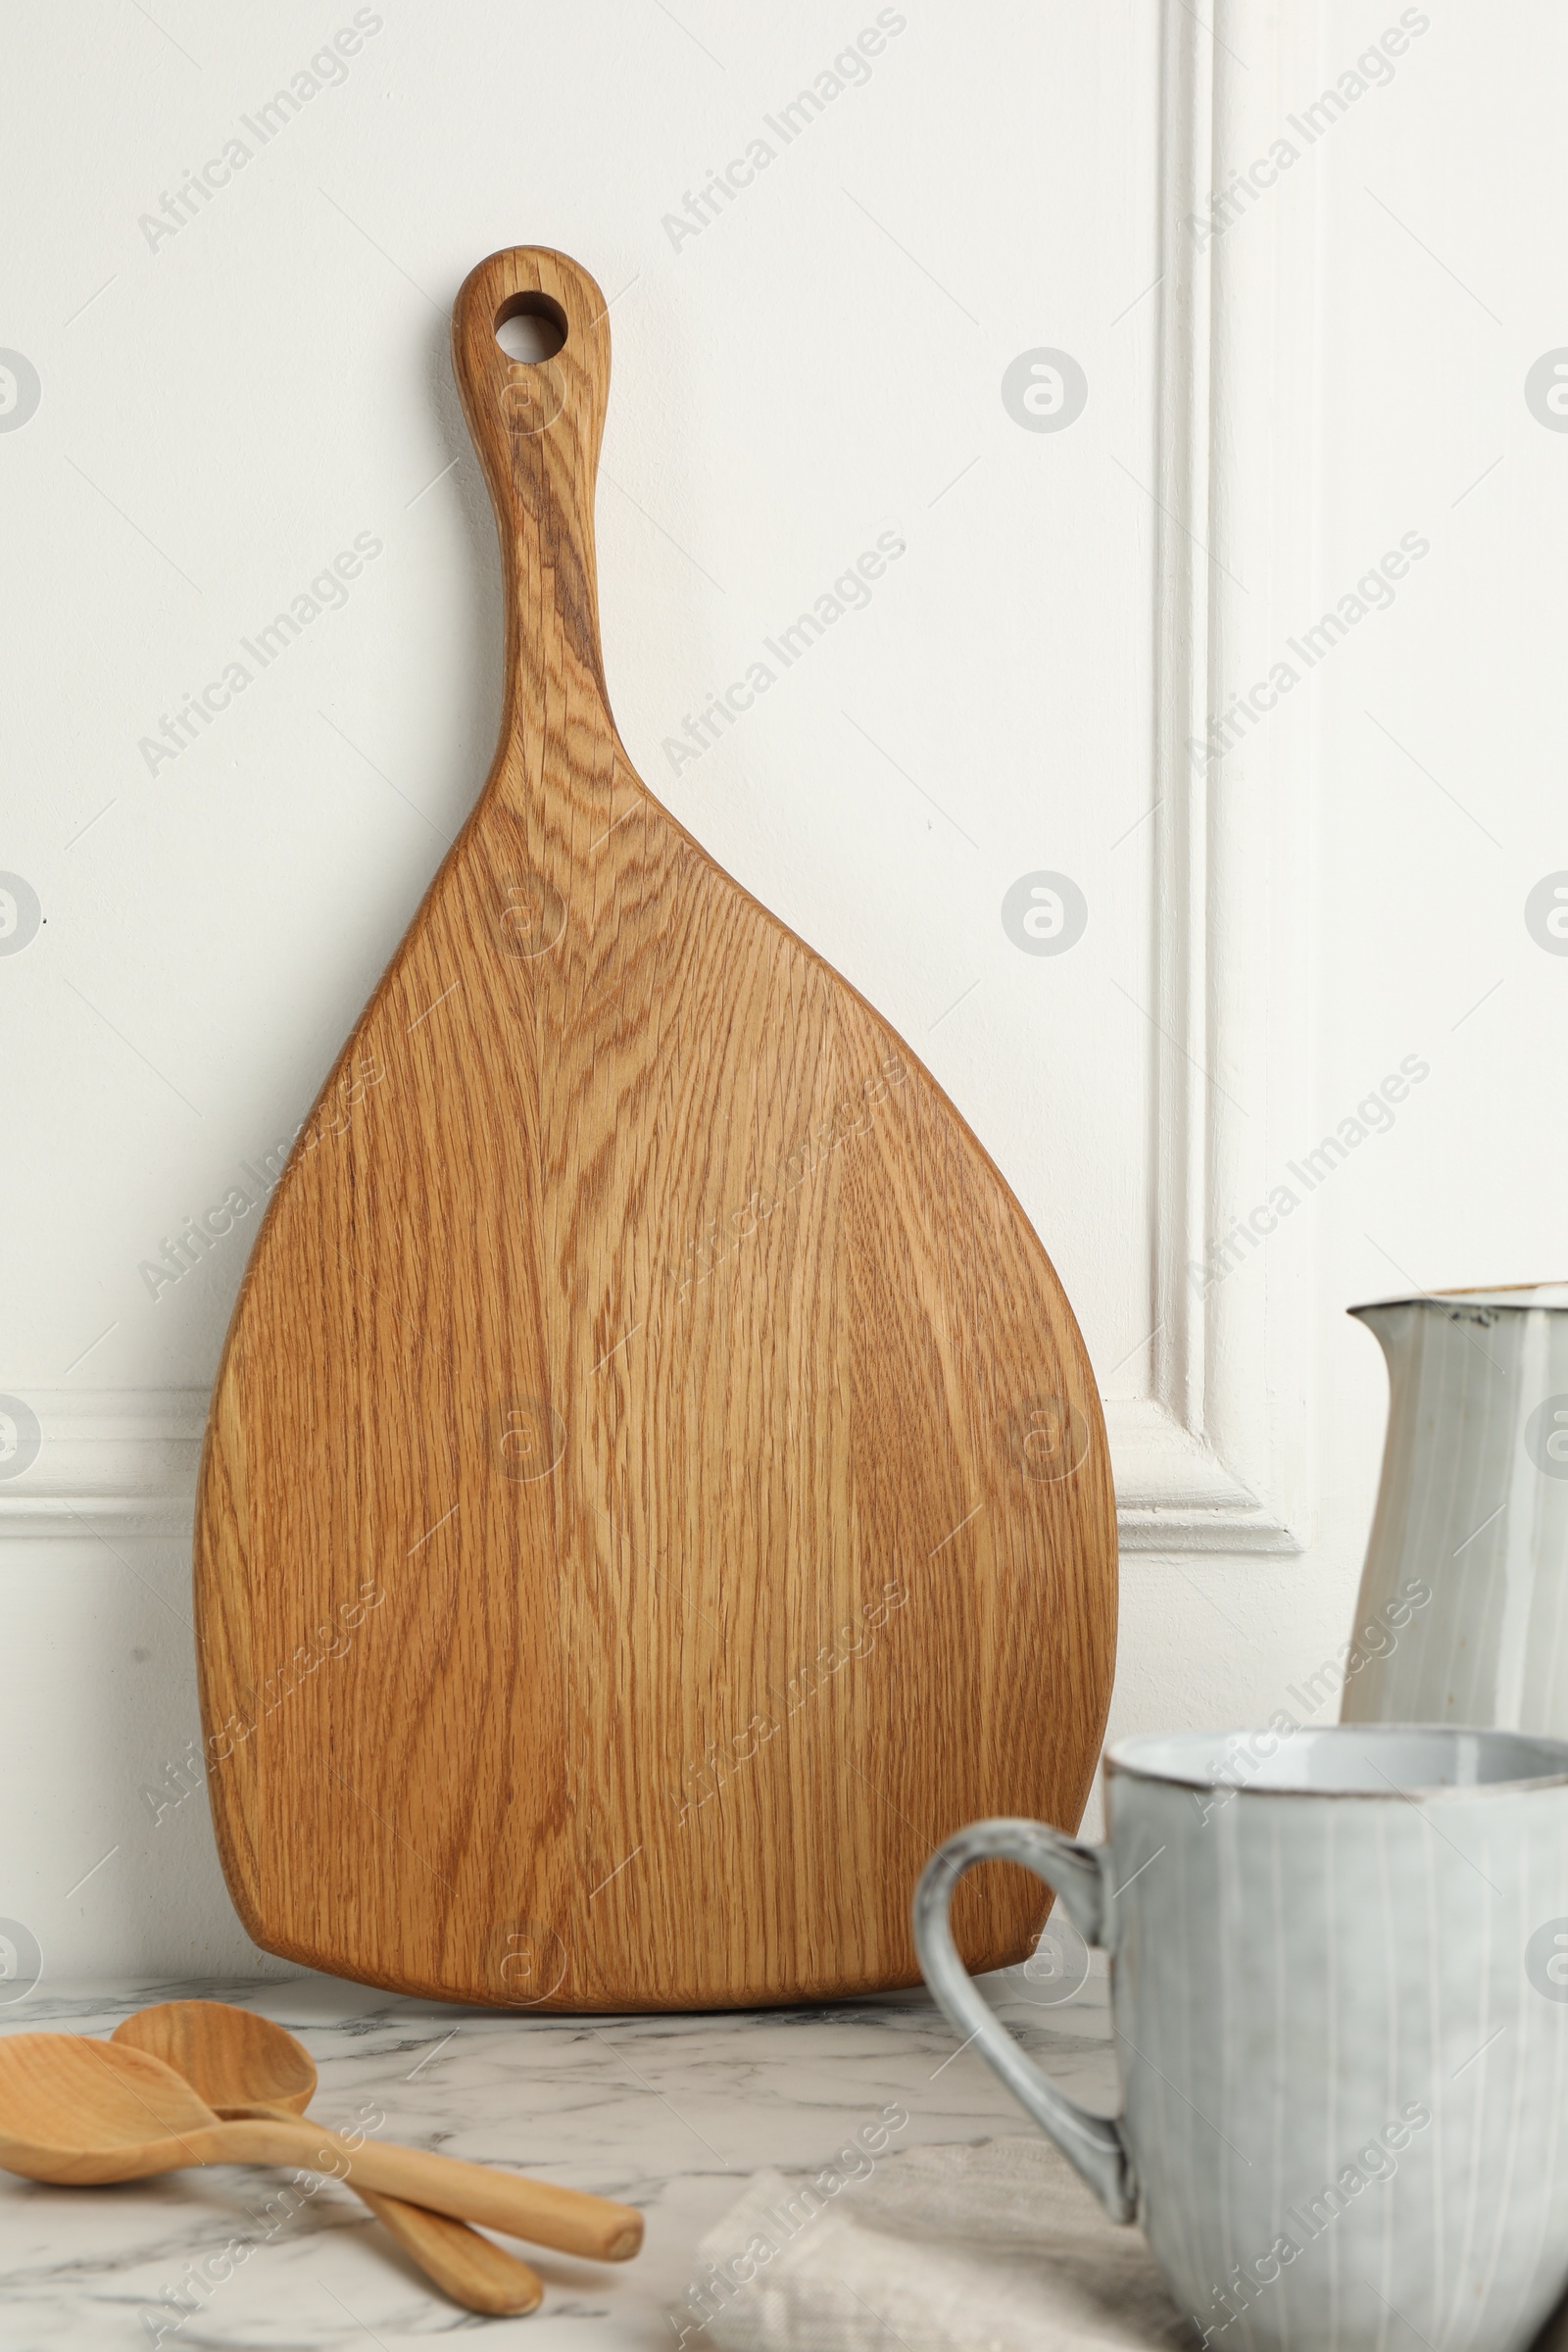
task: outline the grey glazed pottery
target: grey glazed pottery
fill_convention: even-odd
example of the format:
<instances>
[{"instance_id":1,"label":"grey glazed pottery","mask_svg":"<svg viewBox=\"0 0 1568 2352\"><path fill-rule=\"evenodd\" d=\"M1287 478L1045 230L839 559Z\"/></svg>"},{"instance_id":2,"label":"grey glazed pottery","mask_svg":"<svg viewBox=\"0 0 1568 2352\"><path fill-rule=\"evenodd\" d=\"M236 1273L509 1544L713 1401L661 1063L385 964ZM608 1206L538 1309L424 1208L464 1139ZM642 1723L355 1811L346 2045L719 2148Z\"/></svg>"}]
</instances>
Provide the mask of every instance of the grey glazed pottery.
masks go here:
<instances>
[{"instance_id":1,"label":"grey glazed pottery","mask_svg":"<svg viewBox=\"0 0 1568 2352\"><path fill-rule=\"evenodd\" d=\"M1568 2284L1568 1742L1502 1730L1378 1726L1141 1737L1107 1755L1108 1843L1093 1849L1031 1820L983 1821L951 1838L926 1867L914 1902L915 1940L933 1995L1119 2219L1140 2222L1175 2299L1206 2343L1254 2352L1521 2352ZM1122 2114L1093 2116L1050 2082L997 2019L957 1959L947 1912L962 1873L986 1858L1017 1861L1054 1887L1086 1939L1108 1949Z\"/></svg>"},{"instance_id":2,"label":"grey glazed pottery","mask_svg":"<svg viewBox=\"0 0 1568 2352\"><path fill-rule=\"evenodd\" d=\"M1347 1668L1341 1720L1498 1725L1568 1736L1568 1282L1405 1298L1349 1309L1375 1334L1387 1360L1391 1399L1381 1481Z\"/></svg>"}]
</instances>

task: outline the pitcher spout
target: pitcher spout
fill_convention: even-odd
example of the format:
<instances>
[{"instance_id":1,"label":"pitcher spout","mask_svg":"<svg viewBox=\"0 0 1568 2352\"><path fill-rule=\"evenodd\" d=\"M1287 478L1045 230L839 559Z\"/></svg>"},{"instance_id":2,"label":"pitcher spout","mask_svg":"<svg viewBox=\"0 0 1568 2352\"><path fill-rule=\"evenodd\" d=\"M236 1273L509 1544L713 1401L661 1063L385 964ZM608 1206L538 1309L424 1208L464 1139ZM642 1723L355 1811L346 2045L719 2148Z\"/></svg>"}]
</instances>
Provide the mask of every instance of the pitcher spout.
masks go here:
<instances>
[{"instance_id":1,"label":"pitcher spout","mask_svg":"<svg viewBox=\"0 0 1568 2352\"><path fill-rule=\"evenodd\" d=\"M1366 1326L1379 1342L1392 1377L1396 1364L1407 1350L1418 1320L1431 1301L1407 1298L1367 1302L1349 1307L1347 1312Z\"/></svg>"}]
</instances>

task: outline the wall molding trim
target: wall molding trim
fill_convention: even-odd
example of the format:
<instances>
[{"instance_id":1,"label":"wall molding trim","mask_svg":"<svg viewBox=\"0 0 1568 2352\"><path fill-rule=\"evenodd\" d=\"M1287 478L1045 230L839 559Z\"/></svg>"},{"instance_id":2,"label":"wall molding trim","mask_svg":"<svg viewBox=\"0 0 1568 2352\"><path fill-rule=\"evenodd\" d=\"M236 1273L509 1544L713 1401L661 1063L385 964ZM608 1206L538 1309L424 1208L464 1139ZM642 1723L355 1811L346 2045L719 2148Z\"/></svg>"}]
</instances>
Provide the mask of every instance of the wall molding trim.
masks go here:
<instances>
[{"instance_id":1,"label":"wall molding trim","mask_svg":"<svg viewBox=\"0 0 1568 2352\"><path fill-rule=\"evenodd\" d=\"M1270 652L1298 621L1313 571L1315 167L1303 162L1298 186L1260 171L1217 217L1211 200L1251 171L1316 69L1319 10L1311 4L1272 24L1237 0L1217 0L1210 29L1177 0L1164 0L1160 39L1161 215L1157 387L1154 801L1155 1046L1152 1396L1137 1403L1106 1403L1125 1550L1296 1552L1307 1542L1308 1250L1267 1206L1287 1157L1307 1138L1307 695L1288 711L1245 710L1210 757L1209 724L1269 671Z\"/></svg>"},{"instance_id":2,"label":"wall molding trim","mask_svg":"<svg viewBox=\"0 0 1568 2352\"><path fill-rule=\"evenodd\" d=\"M41 1443L36 1459L12 1482L0 1478L0 1540L190 1534L208 1397L206 1389L25 1392L40 1425ZM1219 1455L1156 1400L1110 1401L1105 1408L1118 1493L1118 1520L1123 1549L1278 1550L1296 1547L1262 1501L1247 1493Z\"/></svg>"},{"instance_id":3,"label":"wall molding trim","mask_svg":"<svg viewBox=\"0 0 1568 2352\"><path fill-rule=\"evenodd\" d=\"M11 1480L0 1471L0 1538L180 1534L190 1531L208 1396L206 1389L76 1390L19 1390L40 1425L37 1458Z\"/></svg>"}]
</instances>

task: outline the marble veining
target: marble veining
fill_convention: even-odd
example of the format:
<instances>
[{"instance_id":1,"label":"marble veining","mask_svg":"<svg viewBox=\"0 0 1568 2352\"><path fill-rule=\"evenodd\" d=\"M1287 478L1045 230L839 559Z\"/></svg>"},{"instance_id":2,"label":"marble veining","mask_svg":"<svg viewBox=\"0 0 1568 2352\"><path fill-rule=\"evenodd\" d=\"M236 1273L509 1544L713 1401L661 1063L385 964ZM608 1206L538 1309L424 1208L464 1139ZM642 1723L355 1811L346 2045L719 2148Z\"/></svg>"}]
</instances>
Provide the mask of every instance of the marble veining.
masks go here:
<instances>
[{"instance_id":1,"label":"marble veining","mask_svg":"<svg viewBox=\"0 0 1568 2352\"><path fill-rule=\"evenodd\" d=\"M479 2320L438 2296L341 2184L324 2180L293 2217L270 2231L262 2207L288 2176L227 2166L104 2188L64 2189L0 2177L0 2342L7 2352L113 2352L161 2343L169 2352L365 2352L476 2330L498 2352L646 2352L674 2346L698 2241L762 2167L807 2171L829 2165L850 2134L892 2104L909 2115L893 2148L1016 2135L1023 2121L1001 2084L923 1994L897 1994L824 2009L582 2020L453 2009L305 1974L281 1982L42 1987L0 2016L0 2030L107 2034L130 2009L187 1995L239 2001L283 2024L309 2046L321 2078L312 2114L345 2129L384 2110L384 2136L613 2194L647 2213L647 2245L634 2264L609 2269L522 2247L548 2285L541 2311L523 2320ZM986 1981L991 1998L1033 2055L1078 2096L1106 2111L1115 2104L1104 1979L1097 1973L1067 2000L1017 1969ZM193 2293L187 2278L236 2238L252 2248L230 2277Z\"/></svg>"}]
</instances>

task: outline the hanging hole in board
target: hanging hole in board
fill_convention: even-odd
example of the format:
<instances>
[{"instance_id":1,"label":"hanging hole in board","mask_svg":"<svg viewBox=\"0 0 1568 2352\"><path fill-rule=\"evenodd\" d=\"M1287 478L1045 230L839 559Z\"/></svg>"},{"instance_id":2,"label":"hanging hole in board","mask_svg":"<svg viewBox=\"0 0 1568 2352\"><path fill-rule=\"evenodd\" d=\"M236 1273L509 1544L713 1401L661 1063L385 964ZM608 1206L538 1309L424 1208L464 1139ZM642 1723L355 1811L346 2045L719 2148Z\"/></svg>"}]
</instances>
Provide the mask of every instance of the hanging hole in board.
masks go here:
<instances>
[{"instance_id":1,"label":"hanging hole in board","mask_svg":"<svg viewBox=\"0 0 1568 2352\"><path fill-rule=\"evenodd\" d=\"M564 347L567 334L567 321L563 308L543 292L527 291L507 298L498 312L495 326L495 339L507 358L515 364L536 365L555 356Z\"/></svg>"}]
</instances>

